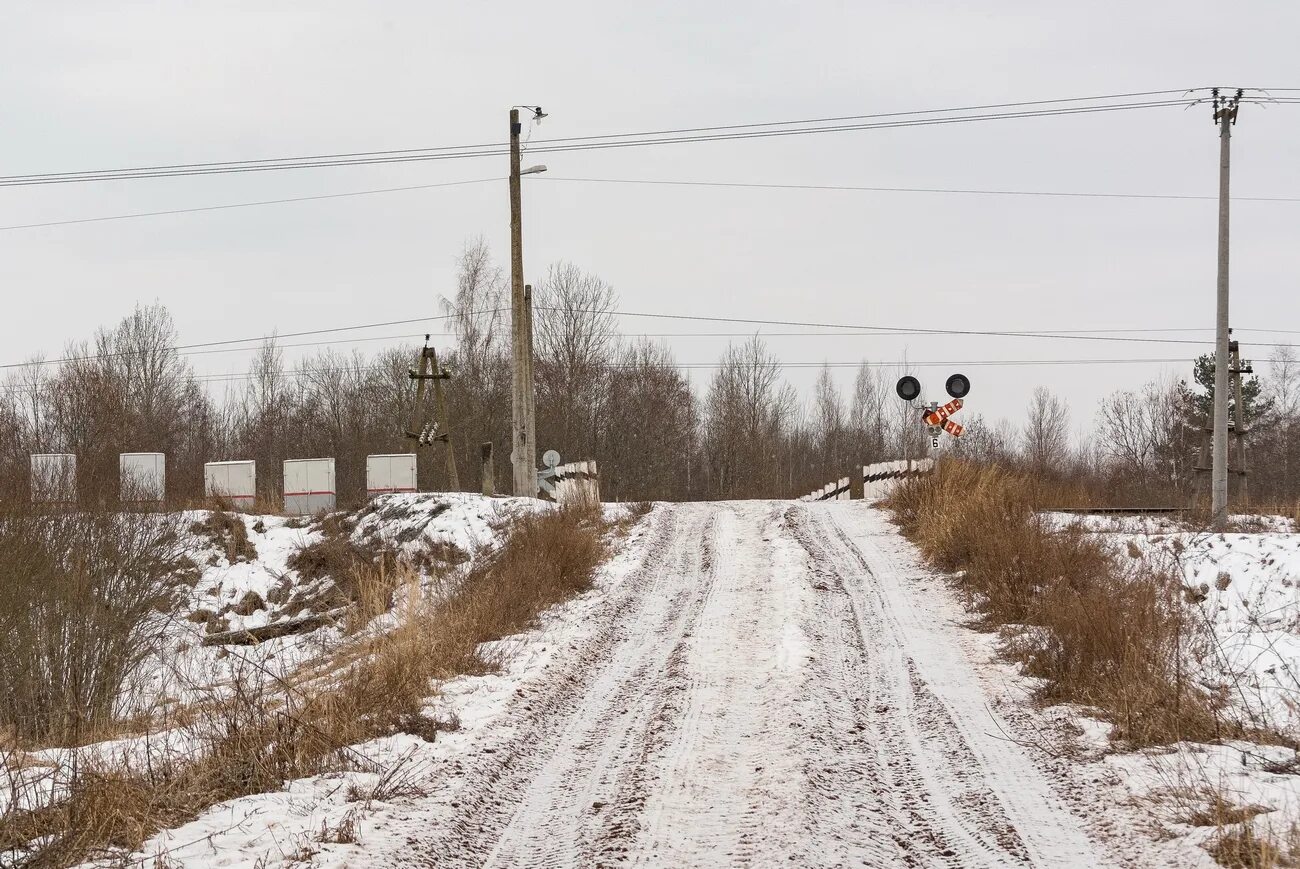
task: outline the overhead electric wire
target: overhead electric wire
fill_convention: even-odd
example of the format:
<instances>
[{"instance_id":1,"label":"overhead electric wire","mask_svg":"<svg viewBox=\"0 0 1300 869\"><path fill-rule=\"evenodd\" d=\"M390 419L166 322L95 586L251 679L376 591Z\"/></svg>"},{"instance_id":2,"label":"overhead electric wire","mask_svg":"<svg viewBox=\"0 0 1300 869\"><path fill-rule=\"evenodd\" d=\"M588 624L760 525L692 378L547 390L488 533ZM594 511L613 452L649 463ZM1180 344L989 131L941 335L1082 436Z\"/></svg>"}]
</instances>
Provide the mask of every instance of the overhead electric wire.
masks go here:
<instances>
[{"instance_id":1,"label":"overhead electric wire","mask_svg":"<svg viewBox=\"0 0 1300 869\"><path fill-rule=\"evenodd\" d=\"M993 189L903 187L851 185L729 182L678 180L568 177L543 175L538 178L547 182L576 182L581 183L747 189L911 193L1083 198L1218 201L1218 195L1121 193L1062 191L1037 191ZM1232 201L1255 202L1300 202L1300 197L1279 197L1231 196Z\"/></svg>"},{"instance_id":2,"label":"overhead electric wire","mask_svg":"<svg viewBox=\"0 0 1300 869\"><path fill-rule=\"evenodd\" d=\"M629 133L600 134L587 136L560 137L539 141L538 144L572 142L668 135L804 124L824 123L892 117L972 111L1076 102L1084 102L1177 94L1184 95L1204 88L1191 88L1004 103L805 119L655 130ZM265 164L360 158L460 150L477 150L508 147L509 142L489 142L467 145L400 149L293 156L289 157L158 165L101 170L7 176L0 176L0 181L188 169L216 167L250 166Z\"/></svg>"},{"instance_id":3,"label":"overhead electric wire","mask_svg":"<svg viewBox=\"0 0 1300 869\"><path fill-rule=\"evenodd\" d=\"M1107 112L1187 105L1187 99L1177 99L999 112L941 117L917 117L901 120L771 129L751 125L737 132L739 125L715 128L697 128L700 132L666 135L651 133L611 134L604 138L592 136L538 141L528 145L528 153L555 153L656 145L752 139L851 131ZM258 161L236 161L127 169L6 176L0 177L0 187L25 186L80 182L190 176L340 166L371 165L498 156L508 153L502 146L460 146L388 152L362 152L361 156L343 155L337 158L280 158ZM794 126L799 121L783 123ZM783 122L771 122L770 127Z\"/></svg>"},{"instance_id":4,"label":"overhead electric wire","mask_svg":"<svg viewBox=\"0 0 1300 869\"><path fill-rule=\"evenodd\" d=\"M835 331L801 332L693 332L619 333L627 338L726 337L909 337L935 335L979 336L1195 345L1212 343L1208 339L1129 337L1133 333L1211 332L1210 328L1184 327L1041 330L989 330L888 326L644 312L602 310L569 312L680 321L790 327ZM270 340L280 349L382 340L405 340L427 334L450 335L455 333L417 333L413 335L371 336L288 344L281 344L282 339L359 331L383 327L447 321L461 314L438 315L264 335L174 345L166 348L183 356L202 355L219 352L254 352L263 349ZM0 370L99 360L133 355L130 350L115 353L95 354L0 364ZM508 308L494 308L468 312L462 316L476 317L509 312ZM1236 331L1300 335L1300 330L1274 329L1241 329ZM1291 347L1288 343L1248 342L1251 347ZM555 311L560 309L535 305L535 311Z\"/></svg>"},{"instance_id":5,"label":"overhead electric wire","mask_svg":"<svg viewBox=\"0 0 1300 869\"><path fill-rule=\"evenodd\" d=\"M479 184L491 181L504 180L500 178L482 178L465 180L313 195L246 202L122 214L0 226L0 231L7 231L119 220L225 210L272 205L363 196L379 194Z\"/></svg>"},{"instance_id":6,"label":"overhead electric wire","mask_svg":"<svg viewBox=\"0 0 1300 869\"><path fill-rule=\"evenodd\" d=\"M1216 195L1114 193L1098 192L1002 190L995 189L895 187L852 185L766 183L636 179L558 177L538 176L549 182L561 182L746 189L906 193L1116 199L1217 201ZM501 178L482 178L466 180L293 197L245 202L59 220L0 226L0 231L9 231L215 211L372 195L478 184L507 179ZM1300 197L1232 196L1231 202L1300 202Z\"/></svg>"},{"instance_id":7,"label":"overhead electric wire","mask_svg":"<svg viewBox=\"0 0 1300 869\"><path fill-rule=\"evenodd\" d=\"M1150 338L1073 334L1066 332L1032 332L1022 331L930 328L909 326L877 326L858 324L836 324L819 322L695 315L683 315L645 312L611 311L605 312L615 316L707 322L736 323L814 328L852 329L881 334L902 333L921 335L955 335L1005 337L1021 337L1050 339L1173 344L1204 344L1213 342L1190 339ZM1253 347L1278 347L1294 345L1251 342ZM540 307L535 310L551 310L550 308Z\"/></svg>"},{"instance_id":8,"label":"overhead electric wire","mask_svg":"<svg viewBox=\"0 0 1300 869\"><path fill-rule=\"evenodd\" d=\"M774 367L797 369L844 368L908 368L953 366L984 367L1105 365L1112 364L1181 364L1196 361L1190 357L1158 358L1141 358L1029 359L994 360L887 361L865 361L826 362L812 361L789 362L777 361L771 363ZM362 372L384 373L394 370L386 366L341 367L285 369L277 374L287 377L304 377L316 374L328 374ZM251 379L262 375L255 372L196 375L195 380L208 383ZM725 367L727 362L708 362L667 363L668 367L680 370L710 370ZM635 370L646 366L638 364L610 363L607 367L617 370Z\"/></svg>"},{"instance_id":9,"label":"overhead electric wire","mask_svg":"<svg viewBox=\"0 0 1300 869\"><path fill-rule=\"evenodd\" d=\"M886 333L855 331L803 331L799 332L695 332L619 333L621 338L629 339L646 338L650 339L669 338L748 338L756 335L763 338L814 337L818 338L831 337L903 337L919 333L897 332ZM458 333L450 332L427 332L395 335L348 338L286 344L276 343L277 349L329 346L377 341L401 341L421 338L425 336L453 337ZM1066 330L1077 334L1099 334L1111 332L1142 333L1163 332L1213 332L1214 328L1193 328L1181 329L1172 328L1168 329L1122 329ZM179 351L178 356L194 356L243 352L258 352L264 347L264 342L241 347L225 347L203 350Z\"/></svg>"},{"instance_id":10,"label":"overhead electric wire","mask_svg":"<svg viewBox=\"0 0 1300 869\"><path fill-rule=\"evenodd\" d=\"M441 315L320 329L300 331L237 339L229 339L171 346L164 349L176 351L243 343L278 341L279 339L366 329L454 319L458 314ZM16 363L0 364L0 369L7 369L77 362L91 361L133 355L129 350L117 353L92 354L47 360L35 360ZM478 316L491 313L500 313L508 309L501 308L470 312L465 316ZM246 349L261 349L255 346Z\"/></svg>"}]
</instances>

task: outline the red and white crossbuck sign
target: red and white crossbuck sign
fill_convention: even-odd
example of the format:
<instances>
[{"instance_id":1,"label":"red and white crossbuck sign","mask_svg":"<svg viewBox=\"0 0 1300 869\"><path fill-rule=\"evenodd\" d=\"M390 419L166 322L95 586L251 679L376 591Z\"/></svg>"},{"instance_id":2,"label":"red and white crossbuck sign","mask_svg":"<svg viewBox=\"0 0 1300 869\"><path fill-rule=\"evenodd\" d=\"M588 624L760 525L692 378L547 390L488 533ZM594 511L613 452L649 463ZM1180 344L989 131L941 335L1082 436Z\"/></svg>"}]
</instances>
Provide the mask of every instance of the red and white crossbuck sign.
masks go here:
<instances>
[{"instance_id":1,"label":"red and white crossbuck sign","mask_svg":"<svg viewBox=\"0 0 1300 869\"><path fill-rule=\"evenodd\" d=\"M957 398L944 405L926 413L923 421L930 426L939 426L953 414L963 407L963 399ZM943 427L956 436L962 430L961 426L955 423L950 423L958 429L958 433L954 433L947 425Z\"/></svg>"}]
</instances>

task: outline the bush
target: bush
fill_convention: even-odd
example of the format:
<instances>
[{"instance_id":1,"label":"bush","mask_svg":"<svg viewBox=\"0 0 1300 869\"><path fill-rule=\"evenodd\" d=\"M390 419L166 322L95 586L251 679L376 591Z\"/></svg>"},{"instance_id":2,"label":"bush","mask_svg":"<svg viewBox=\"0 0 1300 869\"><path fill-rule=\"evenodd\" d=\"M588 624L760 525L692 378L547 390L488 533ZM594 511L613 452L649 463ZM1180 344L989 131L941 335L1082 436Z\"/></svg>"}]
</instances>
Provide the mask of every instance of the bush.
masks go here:
<instances>
[{"instance_id":1,"label":"bush","mask_svg":"<svg viewBox=\"0 0 1300 869\"><path fill-rule=\"evenodd\" d=\"M23 741L76 742L110 720L123 685L155 647L155 633L161 630L160 612L169 610L176 585L192 577L197 568L185 554L181 531L174 517L145 513L119 513L104 509L49 511L17 505L0 514L0 651L0 729L11 729Z\"/></svg>"}]
</instances>

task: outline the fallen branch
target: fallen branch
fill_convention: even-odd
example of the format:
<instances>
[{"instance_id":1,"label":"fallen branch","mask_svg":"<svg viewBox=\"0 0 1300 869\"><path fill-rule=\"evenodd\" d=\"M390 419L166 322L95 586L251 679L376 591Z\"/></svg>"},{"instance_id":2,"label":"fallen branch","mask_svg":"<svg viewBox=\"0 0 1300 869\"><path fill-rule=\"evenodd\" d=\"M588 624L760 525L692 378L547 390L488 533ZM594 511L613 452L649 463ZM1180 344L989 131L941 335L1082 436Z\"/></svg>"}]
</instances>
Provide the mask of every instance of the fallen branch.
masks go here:
<instances>
[{"instance_id":1,"label":"fallen branch","mask_svg":"<svg viewBox=\"0 0 1300 869\"><path fill-rule=\"evenodd\" d=\"M273 623L259 627L233 630L215 633L205 636L202 641L202 646L237 645L256 645L267 640L304 633L334 624L342 617L344 610L338 609L324 614L314 615Z\"/></svg>"}]
</instances>

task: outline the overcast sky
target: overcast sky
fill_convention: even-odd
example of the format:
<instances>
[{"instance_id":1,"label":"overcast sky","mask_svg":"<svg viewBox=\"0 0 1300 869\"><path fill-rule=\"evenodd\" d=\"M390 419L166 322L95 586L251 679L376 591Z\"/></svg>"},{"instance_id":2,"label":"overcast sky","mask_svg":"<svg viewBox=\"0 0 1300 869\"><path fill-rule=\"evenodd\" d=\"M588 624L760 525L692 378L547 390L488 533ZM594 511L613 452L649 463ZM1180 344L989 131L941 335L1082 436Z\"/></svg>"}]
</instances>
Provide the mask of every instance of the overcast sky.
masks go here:
<instances>
[{"instance_id":1,"label":"overcast sky","mask_svg":"<svg viewBox=\"0 0 1300 869\"><path fill-rule=\"evenodd\" d=\"M1296 52L1300 3L670 3L36 3L0 1L0 175L502 141L511 104L541 104L549 114L535 138L886 112L1215 85L1300 89ZM613 283L625 310L910 327L1054 330L1213 327L1216 214L1214 202L633 186L559 181L565 177L1203 195L1217 191L1218 143L1208 107L1194 107L524 157L550 166L546 176L525 178L525 273L534 282L550 262L566 258ZM508 263L508 199L504 182L251 208L0 232L1 363L49 354L128 313L137 302L162 301L173 313L185 343L434 315L466 241L480 235ZM505 157L474 160L0 189L0 226L504 176ZM914 361L1192 357L1200 348L1023 338L771 337L770 346L788 362ZM1300 203L1238 202L1233 213L1233 321L1238 329L1300 329ZM1034 386L1045 384L1071 401L1076 428L1089 426L1099 397L1190 365L961 367L972 379L971 412L1018 418ZM1232 144L1236 195L1300 197L1300 105L1243 108ZM714 361L728 338L671 337L679 362ZM626 319L625 332L745 331L736 327ZM193 357L200 374L245 371L248 352ZM1300 337L1241 330L1243 344L1271 342ZM946 367L916 372L939 393ZM816 372L792 369L788 379L806 391ZM410 327L361 334L416 334Z\"/></svg>"}]
</instances>

